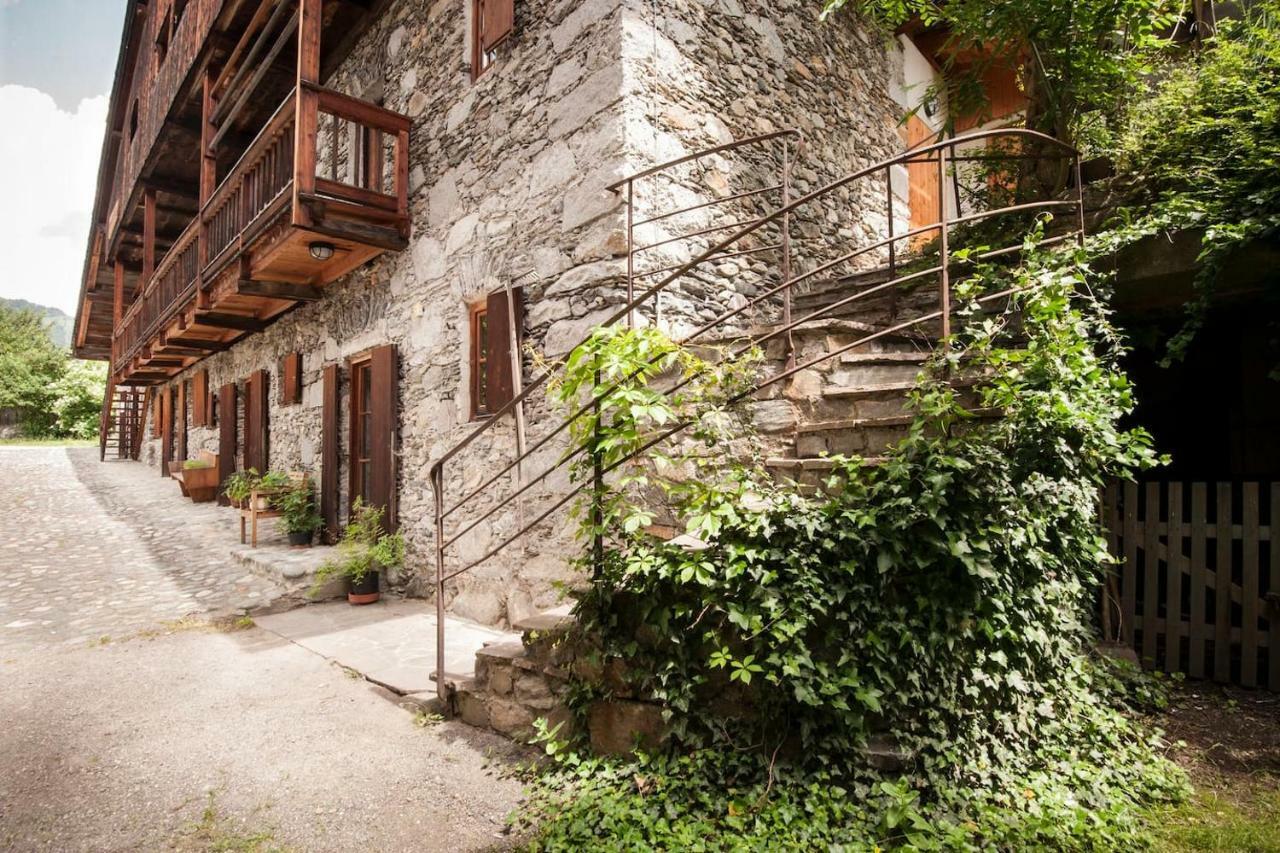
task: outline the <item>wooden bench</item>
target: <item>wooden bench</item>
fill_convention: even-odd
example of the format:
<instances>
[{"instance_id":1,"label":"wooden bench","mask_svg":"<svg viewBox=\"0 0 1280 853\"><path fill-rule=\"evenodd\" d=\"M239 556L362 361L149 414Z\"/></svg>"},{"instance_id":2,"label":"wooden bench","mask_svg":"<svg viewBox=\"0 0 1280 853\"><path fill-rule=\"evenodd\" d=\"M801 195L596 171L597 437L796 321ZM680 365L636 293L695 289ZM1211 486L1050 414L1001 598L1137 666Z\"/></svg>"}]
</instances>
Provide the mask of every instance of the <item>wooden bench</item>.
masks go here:
<instances>
[{"instance_id":1,"label":"wooden bench","mask_svg":"<svg viewBox=\"0 0 1280 853\"><path fill-rule=\"evenodd\" d=\"M202 467L184 468L185 461L174 461L170 463L170 476L179 483L182 494L188 497L194 502L207 502L216 499L219 484L218 475L218 455L201 449L197 456L198 462L205 463Z\"/></svg>"},{"instance_id":2,"label":"wooden bench","mask_svg":"<svg viewBox=\"0 0 1280 853\"><path fill-rule=\"evenodd\" d=\"M241 544L246 544L246 524L250 529L250 543L252 548L257 548L258 528L259 519L280 517L282 513L270 506L270 498L285 490L280 488L266 489L254 488L244 506L240 507L240 532ZM306 472L288 472L291 487L307 481Z\"/></svg>"}]
</instances>

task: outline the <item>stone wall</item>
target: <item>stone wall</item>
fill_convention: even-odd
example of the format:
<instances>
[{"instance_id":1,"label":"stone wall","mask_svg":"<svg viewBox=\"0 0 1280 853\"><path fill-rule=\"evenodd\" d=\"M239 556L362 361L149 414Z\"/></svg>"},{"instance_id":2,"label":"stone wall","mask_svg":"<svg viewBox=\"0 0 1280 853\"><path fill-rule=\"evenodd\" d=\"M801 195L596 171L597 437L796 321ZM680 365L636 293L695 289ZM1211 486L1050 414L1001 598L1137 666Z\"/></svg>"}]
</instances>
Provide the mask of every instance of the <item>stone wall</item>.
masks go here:
<instances>
[{"instance_id":1,"label":"stone wall","mask_svg":"<svg viewBox=\"0 0 1280 853\"><path fill-rule=\"evenodd\" d=\"M399 0L378 20L328 85L361 97L381 97L385 106L412 116L411 155L412 240L408 251L386 254L328 288L328 294L194 368L208 370L210 392L263 367L270 374L270 454L272 468L304 468L319 480L321 371L372 346L396 343L400 362L399 519L409 545L408 573L393 580L415 593L430 594L434 577L433 506L428 467L469 432L468 305L510 282L525 287L527 344L547 357L561 355L624 302L625 213L620 196L604 188L631 171L737 137L795 125L805 133L807 150L794 166L799 193L897 151L896 106L888 95L892 59L884 41L845 19L819 25L812 3L726 0L658 4L655 30L654 5L636 0L520 0L515 30L492 67L473 83L469 74L468 2ZM493 559L448 585L451 609L480 622L513 621L556 602L555 582L572 579L566 560L579 552L562 509ZM464 536L449 553L450 569L474 560L557 502L568 487L567 475L559 471ZM663 324L674 328L742 296L771 274L764 256L673 296ZM513 428L510 422L496 425L446 467L447 503L471 491L512 458ZM839 234L870 233L883 224L857 191L804 225L816 247ZM303 353L303 403L287 407L278 404L279 359L293 350ZM709 191L723 194L737 182L762 183L777 160L765 159L716 166L730 177ZM555 425L545 401L535 395L526 409L530 445ZM191 429L188 452L217 448L217 429ZM552 440L524 470L526 480L555 459L563 446ZM512 477L504 477L476 508L482 511L512 490ZM689 185L661 197L707 198L708 188ZM449 519L454 532L476 516L469 510ZM148 437L143 454L154 464L159 442ZM532 357L526 357L525 381L538 373Z\"/></svg>"}]
</instances>

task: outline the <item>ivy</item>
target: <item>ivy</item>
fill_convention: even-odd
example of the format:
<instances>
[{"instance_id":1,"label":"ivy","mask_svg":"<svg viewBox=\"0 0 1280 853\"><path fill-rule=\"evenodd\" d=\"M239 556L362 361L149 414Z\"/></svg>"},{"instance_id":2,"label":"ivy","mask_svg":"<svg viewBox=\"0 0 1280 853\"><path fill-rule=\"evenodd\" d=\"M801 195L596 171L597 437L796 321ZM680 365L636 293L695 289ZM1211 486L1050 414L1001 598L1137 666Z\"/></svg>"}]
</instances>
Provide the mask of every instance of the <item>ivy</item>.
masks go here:
<instances>
[{"instance_id":1,"label":"ivy","mask_svg":"<svg viewBox=\"0 0 1280 853\"><path fill-rule=\"evenodd\" d=\"M1182 776L1158 755L1156 741L1116 710L1116 677L1100 677L1089 656L1089 618L1100 572L1109 559L1095 519L1099 485L1159 462L1146 433L1116 426L1133 405L1131 388L1115 366L1121 347L1082 255L1029 254L1021 267L975 266L956 295L966 305L955 335L925 369L909 403L915 416L907 436L879 467L839 458L828 490L811 496L772 481L761 467L724 450L727 437L743 443L736 407L746 369L725 358L695 359L651 331L603 330L570 359L560 398L572 407L599 396L601 417L578 433L595 455L618 462L662 436L667 423L688 422L693 435L666 441L661 461L611 483L595 499L616 521L651 508L655 493L701 546L686 548L655 540L626 523L589 528L607 538L603 562L577 610L585 641L626 664L634 688L667 707L671 737L664 753L624 760L588 758L546 736L558 764L539 784L522 820L537 826L535 849L802 849L825 846L931 849L1129 847L1145 842L1140 807L1180 796ZM1011 288L1020 291L1003 311L982 310L978 297ZM884 771L874 748L889 743L906 758L904 769ZM980 379L973 400L947 380L961 372ZM607 694L607 687L583 685L575 694L585 703ZM973 418L974 405L1003 413L990 423Z\"/></svg>"},{"instance_id":2,"label":"ivy","mask_svg":"<svg viewBox=\"0 0 1280 853\"><path fill-rule=\"evenodd\" d=\"M1163 74L1147 83L1129 111L1125 130L1116 151L1120 181L1129 187L1122 208L1106 230L1092 242L1101 255L1151 235L1192 228L1204 231L1193 285L1195 296L1187 305L1184 325L1169 343L1165 364L1181 359L1206 317L1226 259L1247 244L1275 236L1280 229L1280 2L1268 0L1244 9L1240 20L1224 21L1205 51L1169 67Z\"/></svg>"}]
</instances>

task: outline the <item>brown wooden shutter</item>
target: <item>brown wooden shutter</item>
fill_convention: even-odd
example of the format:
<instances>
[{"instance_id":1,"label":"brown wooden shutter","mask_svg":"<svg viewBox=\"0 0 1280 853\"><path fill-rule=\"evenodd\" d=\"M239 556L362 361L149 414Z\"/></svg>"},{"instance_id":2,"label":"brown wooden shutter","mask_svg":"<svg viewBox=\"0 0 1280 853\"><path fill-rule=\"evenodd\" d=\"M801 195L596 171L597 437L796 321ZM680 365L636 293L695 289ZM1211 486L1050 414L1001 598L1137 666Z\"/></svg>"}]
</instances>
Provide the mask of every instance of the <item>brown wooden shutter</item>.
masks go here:
<instances>
[{"instance_id":1,"label":"brown wooden shutter","mask_svg":"<svg viewBox=\"0 0 1280 853\"><path fill-rule=\"evenodd\" d=\"M368 502L385 507L384 521L387 531L394 532L397 528L397 479L395 446L398 421L398 363L396 346L388 345L374 349L371 353L371 403L370 407L371 471L368 486Z\"/></svg>"},{"instance_id":2,"label":"brown wooden shutter","mask_svg":"<svg viewBox=\"0 0 1280 853\"><path fill-rule=\"evenodd\" d=\"M210 412L210 400L208 390L208 378L207 369L196 372L192 380L192 412L191 423L193 427L207 427L211 425Z\"/></svg>"},{"instance_id":3,"label":"brown wooden shutter","mask_svg":"<svg viewBox=\"0 0 1280 853\"><path fill-rule=\"evenodd\" d=\"M161 432L162 447L161 458L161 475L167 478L170 474L168 465L173 459L173 431L172 427L173 405L173 390L171 386L166 386L160 396L160 415L159 420Z\"/></svg>"},{"instance_id":4,"label":"brown wooden shutter","mask_svg":"<svg viewBox=\"0 0 1280 853\"><path fill-rule=\"evenodd\" d=\"M282 360L280 368L280 388L279 401L281 405L290 405L302 403L302 357L300 353L294 352L286 355Z\"/></svg>"},{"instance_id":5,"label":"brown wooden shutter","mask_svg":"<svg viewBox=\"0 0 1280 853\"><path fill-rule=\"evenodd\" d=\"M486 370L486 400L488 413L495 413L513 398L515 385L513 376L511 323L506 289L488 295L486 317L487 331ZM523 288L513 288L511 292L514 308L517 353L523 326Z\"/></svg>"},{"instance_id":6,"label":"brown wooden shutter","mask_svg":"<svg viewBox=\"0 0 1280 853\"><path fill-rule=\"evenodd\" d=\"M483 19L481 27L481 45L484 51L491 50L503 41L511 34L514 24L514 0L480 0L479 7L481 15Z\"/></svg>"},{"instance_id":7,"label":"brown wooden shutter","mask_svg":"<svg viewBox=\"0 0 1280 853\"><path fill-rule=\"evenodd\" d=\"M176 458L180 460L188 459L187 422L187 383L184 379L177 385L176 450Z\"/></svg>"},{"instance_id":8,"label":"brown wooden shutter","mask_svg":"<svg viewBox=\"0 0 1280 853\"><path fill-rule=\"evenodd\" d=\"M338 514L339 490L339 365L334 364L324 367L322 383L322 426L320 510L325 526L325 541L332 543L337 539L339 528Z\"/></svg>"},{"instance_id":9,"label":"brown wooden shutter","mask_svg":"<svg viewBox=\"0 0 1280 853\"><path fill-rule=\"evenodd\" d=\"M237 388L233 382L219 388L218 397L219 454L218 460L219 502L225 505L227 501L221 490L221 486L236 469L237 434Z\"/></svg>"},{"instance_id":10,"label":"brown wooden shutter","mask_svg":"<svg viewBox=\"0 0 1280 853\"><path fill-rule=\"evenodd\" d=\"M244 462L246 469L252 468L264 474L268 469L269 458L268 409L268 385L266 370L257 370L250 374L245 384L245 417Z\"/></svg>"}]
</instances>

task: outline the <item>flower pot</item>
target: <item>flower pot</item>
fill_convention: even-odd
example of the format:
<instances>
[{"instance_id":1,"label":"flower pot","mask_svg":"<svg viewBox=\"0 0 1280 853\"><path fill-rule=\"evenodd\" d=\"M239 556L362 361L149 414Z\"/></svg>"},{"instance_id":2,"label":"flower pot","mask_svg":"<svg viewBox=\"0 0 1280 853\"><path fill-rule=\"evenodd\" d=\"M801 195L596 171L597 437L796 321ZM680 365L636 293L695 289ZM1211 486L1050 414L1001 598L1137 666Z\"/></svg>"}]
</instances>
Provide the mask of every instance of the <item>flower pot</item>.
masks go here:
<instances>
[{"instance_id":1,"label":"flower pot","mask_svg":"<svg viewBox=\"0 0 1280 853\"><path fill-rule=\"evenodd\" d=\"M308 530L306 531L292 531L288 533L288 540L291 547L300 548L310 547L312 543L313 532Z\"/></svg>"},{"instance_id":2,"label":"flower pot","mask_svg":"<svg viewBox=\"0 0 1280 853\"><path fill-rule=\"evenodd\" d=\"M348 600L350 604L357 605L369 604L378 601L380 597L379 586L379 574L375 572L368 572L358 581L353 580L349 583Z\"/></svg>"},{"instance_id":3,"label":"flower pot","mask_svg":"<svg viewBox=\"0 0 1280 853\"><path fill-rule=\"evenodd\" d=\"M269 498L260 496L255 499L254 508L258 511L267 511L270 507L270 503Z\"/></svg>"}]
</instances>

